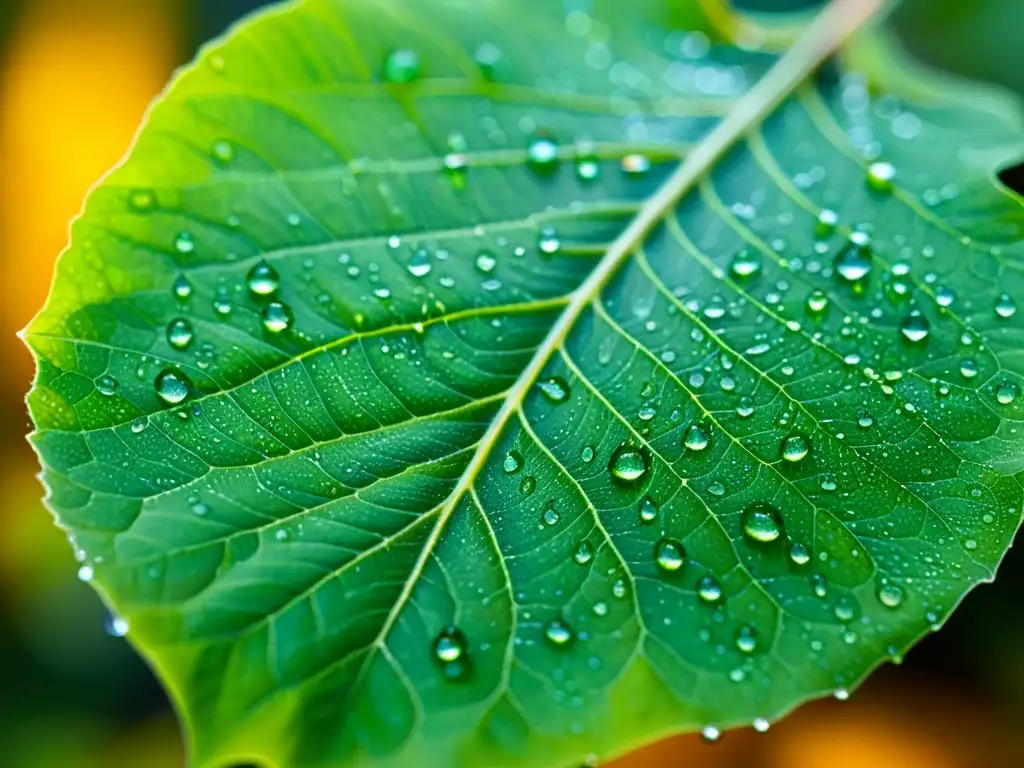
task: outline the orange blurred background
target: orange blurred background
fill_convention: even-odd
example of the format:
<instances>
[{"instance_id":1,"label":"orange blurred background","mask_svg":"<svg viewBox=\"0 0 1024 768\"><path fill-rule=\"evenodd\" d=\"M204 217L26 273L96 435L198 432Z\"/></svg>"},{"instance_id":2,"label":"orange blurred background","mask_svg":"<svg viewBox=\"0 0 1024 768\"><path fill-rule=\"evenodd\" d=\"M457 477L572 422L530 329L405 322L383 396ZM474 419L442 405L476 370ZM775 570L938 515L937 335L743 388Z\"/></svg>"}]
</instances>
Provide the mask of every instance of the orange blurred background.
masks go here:
<instances>
[{"instance_id":1,"label":"orange blurred background","mask_svg":"<svg viewBox=\"0 0 1024 768\"><path fill-rule=\"evenodd\" d=\"M54 260L66 242L67 222L77 213L86 190L123 155L150 100L161 90L174 67L186 62L198 44L260 2L237 0L5 0L0 9L0 265L0 353L5 361L0 377L0 620L0 761L9 768L167 768L184 765L178 731L157 683L124 641L105 632L105 611L87 586L76 581L77 562L40 502L35 459L23 438L29 428L23 401L32 373L31 359L15 335L44 301ZM731 732L713 746L694 736L672 738L626 757L617 766L660 766L782 768L976 768L1024 766L1024 620L1019 597L1024 580L1024 555L1010 556L996 585L973 594L942 633L925 641L901 668L884 667L849 702L823 701L803 708L765 733ZM912 48L976 75L997 76L1024 92L1024 54L1008 50L1014 30L1024 29L1024 0L913 0L898 21ZM774 5L796 6L801 0L775 0Z\"/></svg>"}]
</instances>

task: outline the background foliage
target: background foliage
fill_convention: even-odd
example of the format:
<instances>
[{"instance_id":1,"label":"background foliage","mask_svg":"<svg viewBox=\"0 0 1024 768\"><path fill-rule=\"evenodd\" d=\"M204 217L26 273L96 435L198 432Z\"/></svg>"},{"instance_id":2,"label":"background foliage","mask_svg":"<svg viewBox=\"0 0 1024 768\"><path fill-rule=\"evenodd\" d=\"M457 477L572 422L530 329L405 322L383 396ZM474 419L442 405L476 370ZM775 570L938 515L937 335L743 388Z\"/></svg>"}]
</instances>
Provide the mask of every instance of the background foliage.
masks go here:
<instances>
[{"instance_id":1,"label":"background foliage","mask_svg":"<svg viewBox=\"0 0 1024 768\"><path fill-rule=\"evenodd\" d=\"M43 301L54 257L64 244L66 220L76 212L86 187L122 154L149 99L164 85L172 67L190 58L196 44L259 3L236 0L188 3L175 0L36 0L5 4L0 13L3 57L0 78L0 156L5 172L0 185L0 261L6 294L0 308L5 365L0 384L3 403L0 437L5 450L0 517L0 688L8 693L0 704L0 743L4 744L5 764L20 768L59 766L176 766L182 763L176 728L157 685L124 642L104 632L105 616L90 589L75 580L76 563L39 503L33 458L21 438L27 428L21 400L31 373L29 357L12 335ZM925 641L900 669L885 667L848 703L823 702L807 707L763 736L736 734L710 749L692 737L674 739L628 758L629 765L655 765L670 757L694 765L818 766L827 757L830 765L955 766L1010 765L1024 759L1024 738L1014 732L1024 713L1024 619L1016 608L1024 575L1024 560L1019 551L1010 555L995 586L973 593L943 632ZM1024 94L1024 52L1013 38L1024 22L1024 6L1017 0L989 0L969 4L954 0L909 0L896 20L910 48L935 62L964 73L1001 82ZM807 5L799 0L746 0L743 5L777 9Z\"/></svg>"}]
</instances>

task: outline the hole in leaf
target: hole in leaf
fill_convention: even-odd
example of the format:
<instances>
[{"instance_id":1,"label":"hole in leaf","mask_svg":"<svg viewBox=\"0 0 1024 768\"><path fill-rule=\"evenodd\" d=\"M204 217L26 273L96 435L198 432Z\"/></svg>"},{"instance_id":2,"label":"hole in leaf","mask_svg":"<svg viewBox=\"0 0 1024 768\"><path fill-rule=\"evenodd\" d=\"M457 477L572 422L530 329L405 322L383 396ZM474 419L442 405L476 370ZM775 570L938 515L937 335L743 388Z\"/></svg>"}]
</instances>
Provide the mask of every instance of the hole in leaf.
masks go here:
<instances>
[{"instance_id":1,"label":"hole in leaf","mask_svg":"<svg viewBox=\"0 0 1024 768\"><path fill-rule=\"evenodd\" d=\"M1024 161L1016 165L1011 166L1002 170L998 173L998 177L1002 184L1018 194L1024 195Z\"/></svg>"}]
</instances>

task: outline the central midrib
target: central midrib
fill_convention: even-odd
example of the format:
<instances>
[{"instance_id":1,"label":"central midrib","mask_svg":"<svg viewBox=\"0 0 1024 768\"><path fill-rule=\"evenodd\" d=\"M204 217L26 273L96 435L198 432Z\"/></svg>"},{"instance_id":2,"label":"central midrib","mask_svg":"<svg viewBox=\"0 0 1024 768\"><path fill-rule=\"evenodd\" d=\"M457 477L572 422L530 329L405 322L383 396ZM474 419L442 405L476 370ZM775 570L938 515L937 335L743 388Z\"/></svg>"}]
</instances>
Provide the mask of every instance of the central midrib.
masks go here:
<instances>
[{"instance_id":1,"label":"central midrib","mask_svg":"<svg viewBox=\"0 0 1024 768\"><path fill-rule=\"evenodd\" d=\"M437 519L407 580L367 654L352 690L357 689L373 655L373 649L383 643L412 592L450 517L486 462L497 439L554 352L562 344L581 313L623 262L662 218L725 153L752 128L759 126L764 119L853 34L871 19L887 4L889 0L833 0L806 29L795 43L748 93L737 102L736 106L683 161L680 166L646 202L632 221L612 244L587 278L573 292L567 305L537 349L531 361L508 391L505 400L484 434L459 481L437 514Z\"/></svg>"}]
</instances>

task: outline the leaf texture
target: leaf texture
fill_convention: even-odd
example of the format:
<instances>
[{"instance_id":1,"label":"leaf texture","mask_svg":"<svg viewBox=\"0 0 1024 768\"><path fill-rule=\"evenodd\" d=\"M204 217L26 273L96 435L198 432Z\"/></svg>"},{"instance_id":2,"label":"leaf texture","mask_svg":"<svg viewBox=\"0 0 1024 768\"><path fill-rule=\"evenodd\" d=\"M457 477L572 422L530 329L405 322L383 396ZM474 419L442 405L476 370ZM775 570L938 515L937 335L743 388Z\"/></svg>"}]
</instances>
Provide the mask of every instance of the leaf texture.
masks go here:
<instances>
[{"instance_id":1,"label":"leaf texture","mask_svg":"<svg viewBox=\"0 0 1024 768\"><path fill-rule=\"evenodd\" d=\"M544 765L603 758L667 732L767 724L809 698L847 690L942 623L970 587L991 578L1022 518L1024 321L1024 206L994 179L998 165L1024 152L1019 112L999 96L915 70L873 38L818 67L880 4L838 1L782 56L758 45L757 30L714 3L598 0L567 12L557 2L308 0L255 17L203 52L154 106L128 158L92 192L59 264L50 302L25 333L39 364L29 403L49 502L94 583L173 694L198 766L253 760L294 768L364 765Z\"/></svg>"}]
</instances>

